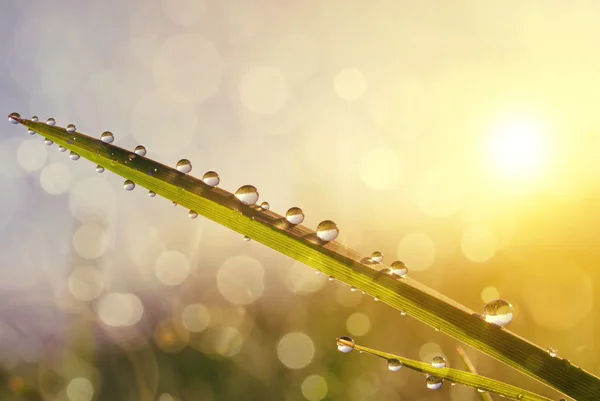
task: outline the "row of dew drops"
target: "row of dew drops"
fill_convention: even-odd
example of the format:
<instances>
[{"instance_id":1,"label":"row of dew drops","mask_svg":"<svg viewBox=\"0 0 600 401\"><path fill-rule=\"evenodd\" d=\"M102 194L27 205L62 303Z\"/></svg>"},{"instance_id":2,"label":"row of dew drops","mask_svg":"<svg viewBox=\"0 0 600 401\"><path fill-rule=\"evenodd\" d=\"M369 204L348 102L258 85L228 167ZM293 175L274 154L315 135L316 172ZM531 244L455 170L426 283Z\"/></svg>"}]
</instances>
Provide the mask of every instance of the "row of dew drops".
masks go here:
<instances>
[{"instance_id":1,"label":"row of dew drops","mask_svg":"<svg viewBox=\"0 0 600 401\"><path fill-rule=\"evenodd\" d=\"M480 317L489 323L504 327L512 323L514 308L507 300L497 299L487 303ZM321 241L328 242L335 240L338 236L339 230L335 222L327 219L317 225L316 234ZM245 205L255 205L259 198L259 193L256 187L249 185L243 185L233 195ZM407 278L408 268L403 261L395 261L386 269L382 270L383 273L399 279ZM301 207L292 207L287 210L285 218L292 225L297 225L303 223L305 217ZM208 171L203 175L202 180L207 186L216 187L220 182L220 176L215 171ZM338 349L342 352L350 352L353 348L354 341L349 337L341 337L342 342L338 342ZM188 175L192 170L192 163L186 159L182 159L177 162L176 169L180 172ZM436 390L441 388L443 380L429 375L426 381L428 389ZM370 258L371 263L380 264L383 260L383 254L379 251L374 251ZM402 366L401 362L396 359L392 359L387 362L389 369L397 372ZM104 131L100 137L102 142L109 144L114 141L114 135L108 131ZM441 357L435 357L432 361L434 367L444 368L447 362ZM137 145L134 150L135 154L142 157L146 155L146 148L142 145ZM9 122L17 125L20 121L20 115L16 113L11 113L8 118ZM124 180L123 188L128 191L135 189L135 183L130 180ZM73 133L77 130L74 124L68 124L65 130L69 133ZM547 351L553 358L558 356L557 350L549 347ZM187 213L189 218L194 219L198 217L198 212L191 210ZM269 202L262 202L259 207L263 210L270 210ZM81 157L72 150L69 157L73 160L77 160ZM56 125L56 120L48 117L46 124L52 126ZM101 173L105 171L104 167L97 165L96 172ZM155 197L156 193L150 190L147 194L151 197ZM50 139L44 139L47 145L54 144ZM38 122L38 116L33 116L30 121ZM32 135L36 132L28 128L28 133ZM64 152L66 148L59 146L59 151ZM244 236L244 241L250 241L249 236ZM351 291L357 291L356 287L351 287ZM406 315L406 311L402 311L401 315ZM172 206L178 205L173 201ZM328 279L334 280L333 276Z\"/></svg>"}]
</instances>

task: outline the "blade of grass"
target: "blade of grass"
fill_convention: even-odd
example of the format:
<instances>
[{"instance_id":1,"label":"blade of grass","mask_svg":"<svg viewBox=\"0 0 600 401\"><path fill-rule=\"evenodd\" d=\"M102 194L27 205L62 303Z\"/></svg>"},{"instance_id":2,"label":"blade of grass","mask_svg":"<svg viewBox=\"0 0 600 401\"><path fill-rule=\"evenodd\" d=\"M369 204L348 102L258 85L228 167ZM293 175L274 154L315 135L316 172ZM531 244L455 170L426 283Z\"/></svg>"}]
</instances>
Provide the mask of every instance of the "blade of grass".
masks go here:
<instances>
[{"instance_id":1,"label":"blade of grass","mask_svg":"<svg viewBox=\"0 0 600 401\"><path fill-rule=\"evenodd\" d=\"M268 210L263 210L254 205L244 205L230 192L208 186L198 179L152 160L78 132L69 133L64 129L25 119L15 118L18 122L52 141L109 170L218 223L339 280L357 288L399 310L405 311L413 317L458 340L479 350L527 375L536 379L575 399L582 401L596 401L600 399L600 379L565 359L550 356L544 349L503 328L486 322L476 313L464 306L409 278L398 280L372 268L367 257L334 241L325 243L318 238L314 231L300 225L290 225L283 216ZM388 265L378 264L382 269Z\"/></svg>"},{"instance_id":2,"label":"blade of grass","mask_svg":"<svg viewBox=\"0 0 600 401\"><path fill-rule=\"evenodd\" d=\"M515 400L528 401L552 401L552 399L538 395L529 391L486 377L473 373L450 368L435 368L429 363L414 360L362 346L346 340L338 338L336 343L345 345L357 351L362 352L382 358L386 360L395 359L399 360L404 366L416 371L448 380L455 383L495 393ZM487 393L479 393L489 395Z\"/></svg>"},{"instance_id":3,"label":"blade of grass","mask_svg":"<svg viewBox=\"0 0 600 401\"><path fill-rule=\"evenodd\" d=\"M457 352L465 364L467 368L470 372L474 374L478 374L474 365L464 350L459 346L457 346ZM478 392L479 395L482 400L483 401L494 401L489 393L484 393Z\"/></svg>"}]
</instances>

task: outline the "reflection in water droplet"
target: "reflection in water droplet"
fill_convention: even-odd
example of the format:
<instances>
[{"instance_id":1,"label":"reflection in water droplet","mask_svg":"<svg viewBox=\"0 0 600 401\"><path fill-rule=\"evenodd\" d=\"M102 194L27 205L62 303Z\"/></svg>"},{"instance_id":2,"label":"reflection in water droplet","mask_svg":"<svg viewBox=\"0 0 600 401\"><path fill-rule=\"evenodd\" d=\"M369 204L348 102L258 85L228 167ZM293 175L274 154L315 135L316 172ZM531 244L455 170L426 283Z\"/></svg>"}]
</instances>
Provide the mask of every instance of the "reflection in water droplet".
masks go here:
<instances>
[{"instance_id":1,"label":"reflection in water droplet","mask_svg":"<svg viewBox=\"0 0 600 401\"><path fill-rule=\"evenodd\" d=\"M191 219L194 219L198 217L198 213L192 210L191 209L188 213L188 217Z\"/></svg>"},{"instance_id":2,"label":"reflection in water droplet","mask_svg":"<svg viewBox=\"0 0 600 401\"><path fill-rule=\"evenodd\" d=\"M434 376L429 375L426 379L426 385L428 389L433 390L437 390L441 388L443 384L443 379L436 376Z\"/></svg>"},{"instance_id":3,"label":"reflection in water droplet","mask_svg":"<svg viewBox=\"0 0 600 401\"><path fill-rule=\"evenodd\" d=\"M148 196L151 197L155 197L156 195L156 193L154 191L150 190L149 189Z\"/></svg>"},{"instance_id":4,"label":"reflection in water droplet","mask_svg":"<svg viewBox=\"0 0 600 401\"><path fill-rule=\"evenodd\" d=\"M15 112L16 113L11 113L8 118L8 121L13 124L17 124L19 123L18 119L20 119L20 114Z\"/></svg>"},{"instance_id":5,"label":"reflection in water droplet","mask_svg":"<svg viewBox=\"0 0 600 401\"><path fill-rule=\"evenodd\" d=\"M56 120L53 118L48 118L46 122L46 124L50 126L54 126L56 124Z\"/></svg>"},{"instance_id":6,"label":"reflection in water droplet","mask_svg":"<svg viewBox=\"0 0 600 401\"><path fill-rule=\"evenodd\" d=\"M339 233L339 230L337 226L333 221L329 220L325 220L318 224L316 232L318 237L323 241L331 241L336 239Z\"/></svg>"},{"instance_id":7,"label":"reflection in water droplet","mask_svg":"<svg viewBox=\"0 0 600 401\"><path fill-rule=\"evenodd\" d=\"M39 120L39 119L38 117L34 115L34 116L31 117L31 121L36 122L40 121Z\"/></svg>"},{"instance_id":8,"label":"reflection in water droplet","mask_svg":"<svg viewBox=\"0 0 600 401\"><path fill-rule=\"evenodd\" d=\"M395 261L391 264L389 269L385 269L384 272L388 274L402 278L406 277L408 273L408 269L404 262L399 261Z\"/></svg>"},{"instance_id":9,"label":"reflection in water droplet","mask_svg":"<svg viewBox=\"0 0 600 401\"><path fill-rule=\"evenodd\" d=\"M354 348L355 344L353 339L352 338L347 336L344 336L337 339L337 347L340 352L347 353L351 352Z\"/></svg>"},{"instance_id":10,"label":"reflection in water droplet","mask_svg":"<svg viewBox=\"0 0 600 401\"><path fill-rule=\"evenodd\" d=\"M447 364L445 358L442 356L434 356L431 361L431 365L435 368L445 368Z\"/></svg>"},{"instance_id":11,"label":"reflection in water droplet","mask_svg":"<svg viewBox=\"0 0 600 401\"><path fill-rule=\"evenodd\" d=\"M246 205L251 205L256 203L259 197L259 193L256 187L249 185L244 185L238 189L235 193L235 197L239 200Z\"/></svg>"},{"instance_id":12,"label":"reflection in water droplet","mask_svg":"<svg viewBox=\"0 0 600 401\"><path fill-rule=\"evenodd\" d=\"M402 367L403 366L402 362L397 359L389 359L387 365L388 363L388 369L391 371L395 372L399 371Z\"/></svg>"},{"instance_id":13,"label":"reflection in water droplet","mask_svg":"<svg viewBox=\"0 0 600 401\"><path fill-rule=\"evenodd\" d=\"M134 152L136 154L140 156L145 156L147 152L145 147L143 145L139 145L135 147Z\"/></svg>"},{"instance_id":14,"label":"reflection in water droplet","mask_svg":"<svg viewBox=\"0 0 600 401\"><path fill-rule=\"evenodd\" d=\"M76 126L73 124L68 124L66 128L66 131L69 133L74 133L76 130Z\"/></svg>"},{"instance_id":15,"label":"reflection in water droplet","mask_svg":"<svg viewBox=\"0 0 600 401\"><path fill-rule=\"evenodd\" d=\"M260 206L261 208L261 209L265 210L269 210L270 208L270 204L268 202L264 201L265 202L262 202Z\"/></svg>"},{"instance_id":16,"label":"reflection in water droplet","mask_svg":"<svg viewBox=\"0 0 600 401\"><path fill-rule=\"evenodd\" d=\"M383 256L382 252L378 251L374 251L371 255L370 259L371 259L372 262L377 263L381 263L383 260Z\"/></svg>"},{"instance_id":17,"label":"reflection in water droplet","mask_svg":"<svg viewBox=\"0 0 600 401\"><path fill-rule=\"evenodd\" d=\"M73 151L71 151L69 157L71 160L75 160L74 161L79 159L81 157L78 154Z\"/></svg>"},{"instance_id":18,"label":"reflection in water droplet","mask_svg":"<svg viewBox=\"0 0 600 401\"><path fill-rule=\"evenodd\" d=\"M550 347L547 350L548 354L553 357L557 357L558 356L558 352L557 349Z\"/></svg>"},{"instance_id":19,"label":"reflection in water droplet","mask_svg":"<svg viewBox=\"0 0 600 401\"><path fill-rule=\"evenodd\" d=\"M178 161L176 165L176 169L181 172L186 174L192 171L192 165L190 161L186 159L182 159Z\"/></svg>"},{"instance_id":20,"label":"reflection in water droplet","mask_svg":"<svg viewBox=\"0 0 600 401\"><path fill-rule=\"evenodd\" d=\"M303 211L298 207L291 207L286 213L286 220L291 224L298 225L296 224L301 224L304 220L305 217Z\"/></svg>"},{"instance_id":21,"label":"reflection in water droplet","mask_svg":"<svg viewBox=\"0 0 600 401\"><path fill-rule=\"evenodd\" d=\"M112 143L114 140L114 136L110 131L106 131L102 133L100 138L102 142L108 143Z\"/></svg>"},{"instance_id":22,"label":"reflection in water droplet","mask_svg":"<svg viewBox=\"0 0 600 401\"><path fill-rule=\"evenodd\" d=\"M53 141L47 138L45 138L44 141L45 144L49 146L53 144Z\"/></svg>"},{"instance_id":23,"label":"reflection in water droplet","mask_svg":"<svg viewBox=\"0 0 600 401\"><path fill-rule=\"evenodd\" d=\"M62 145L58 147L58 150L61 152L65 152L67 149L63 146Z\"/></svg>"},{"instance_id":24,"label":"reflection in water droplet","mask_svg":"<svg viewBox=\"0 0 600 401\"><path fill-rule=\"evenodd\" d=\"M212 171L208 171L203 175L202 180L205 184L211 186L211 187L215 187L220 183L220 179L218 174L216 172Z\"/></svg>"},{"instance_id":25,"label":"reflection in water droplet","mask_svg":"<svg viewBox=\"0 0 600 401\"><path fill-rule=\"evenodd\" d=\"M514 310L513 307L509 302L502 299L497 299L486 304L483 311L482 316L486 322L495 324L502 327L506 326L512 322Z\"/></svg>"},{"instance_id":26,"label":"reflection in water droplet","mask_svg":"<svg viewBox=\"0 0 600 401\"><path fill-rule=\"evenodd\" d=\"M252 239L248 236L244 236L243 239L245 242L250 242L251 240Z\"/></svg>"},{"instance_id":27,"label":"reflection in water droplet","mask_svg":"<svg viewBox=\"0 0 600 401\"><path fill-rule=\"evenodd\" d=\"M135 184L130 180L125 180L123 186L124 189L128 191L132 191L135 187Z\"/></svg>"}]
</instances>

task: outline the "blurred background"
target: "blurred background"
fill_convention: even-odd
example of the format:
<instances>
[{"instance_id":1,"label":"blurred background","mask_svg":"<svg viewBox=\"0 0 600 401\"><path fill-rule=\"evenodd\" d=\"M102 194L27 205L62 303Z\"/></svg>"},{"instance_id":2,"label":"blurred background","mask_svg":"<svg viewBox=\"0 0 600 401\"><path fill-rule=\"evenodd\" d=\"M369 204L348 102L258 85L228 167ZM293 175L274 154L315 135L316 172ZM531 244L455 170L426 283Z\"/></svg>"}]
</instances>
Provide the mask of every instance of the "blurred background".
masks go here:
<instances>
[{"instance_id":1,"label":"blurred background","mask_svg":"<svg viewBox=\"0 0 600 401\"><path fill-rule=\"evenodd\" d=\"M409 264L410 276L479 312L492 298L507 298L516 308L511 330L598 375L600 371L598 272L600 221L600 4L596 1L397 1L168 0L80 1L2 0L0 19L0 106L4 114L17 111L24 117L56 118L59 127L73 122L81 132L98 137L105 130L113 131L117 147L147 146L149 157L172 166L181 158L191 159L196 177L211 169L221 174L221 187L232 192L244 184L254 184L273 211L283 214L291 205L303 208L309 228L328 218L339 224L341 242L366 254L379 249L388 263L399 258ZM424 361L443 354L451 367L463 368L453 339L308 268L202 218L188 220L187 211L138 187L132 193L122 190L122 179L111 173L97 174L88 160L73 161L21 127L0 124L0 400L145 400L172 401L205 400L468 401L478 399L475 390L447 384L439 391L427 390L423 375L406 369L389 373L383 360L357 353L341 354L335 348L335 337L349 334L360 344ZM559 399L559 394L466 346L478 372Z\"/></svg>"}]
</instances>

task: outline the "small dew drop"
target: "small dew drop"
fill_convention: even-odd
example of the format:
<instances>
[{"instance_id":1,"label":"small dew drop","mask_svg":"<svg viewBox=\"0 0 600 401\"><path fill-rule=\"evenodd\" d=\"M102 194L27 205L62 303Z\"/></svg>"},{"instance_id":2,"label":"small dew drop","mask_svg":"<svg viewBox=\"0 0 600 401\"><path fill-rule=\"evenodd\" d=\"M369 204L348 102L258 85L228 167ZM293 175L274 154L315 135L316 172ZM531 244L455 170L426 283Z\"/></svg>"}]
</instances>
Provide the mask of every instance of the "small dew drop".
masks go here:
<instances>
[{"instance_id":1,"label":"small dew drop","mask_svg":"<svg viewBox=\"0 0 600 401\"><path fill-rule=\"evenodd\" d=\"M553 357L557 357L558 355L558 350L554 348L550 347L547 350L548 354Z\"/></svg>"},{"instance_id":2,"label":"small dew drop","mask_svg":"<svg viewBox=\"0 0 600 401\"><path fill-rule=\"evenodd\" d=\"M128 191L132 191L135 187L135 185L133 181L129 180L125 180L123 186L124 189Z\"/></svg>"},{"instance_id":3,"label":"small dew drop","mask_svg":"<svg viewBox=\"0 0 600 401\"><path fill-rule=\"evenodd\" d=\"M371 254L371 256L370 258L372 262L377 263L381 263L383 260L383 254L379 251L375 251Z\"/></svg>"},{"instance_id":4,"label":"small dew drop","mask_svg":"<svg viewBox=\"0 0 600 401\"><path fill-rule=\"evenodd\" d=\"M402 316L406 316L407 314L408 313L404 310L401 310L400 313Z\"/></svg>"},{"instance_id":5,"label":"small dew drop","mask_svg":"<svg viewBox=\"0 0 600 401\"><path fill-rule=\"evenodd\" d=\"M45 144L49 146L53 144L53 141L47 138L45 138L44 141Z\"/></svg>"},{"instance_id":6,"label":"small dew drop","mask_svg":"<svg viewBox=\"0 0 600 401\"><path fill-rule=\"evenodd\" d=\"M443 379L436 376L429 375L426 379L426 385L428 389L433 390L437 390L441 388L443 384Z\"/></svg>"},{"instance_id":7,"label":"small dew drop","mask_svg":"<svg viewBox=\"0 0 600 401\"><path fill-rule=\"evenodd\" d=\"M390 371L395 372L399 371L402 367L403 366L402 362L397 359L389 359L387 364Z\"/></svg>"},{"instance_id":8,"label":"small dew drop","mask_svg":"<svg viewBox=\"0 0 600 401\"><path fill-rule=\"evenodd\" d=\"M353 286L351 286L350 289L351 292L356 292L357 290L357 288Z\"/></svg>"},{"instance_id":9,"label":"small dew drop","mask_svg":"<svg viewBox=\"0 0 600 401\"><path fill-rule=\"evenodd\" d=\"M34 130L30 129L28 129L28 134L30 135L34 135L36 132Z\"/></svg>"},{"instance_id":10,"label":"small dew drop","mask_svg":"<svg viewBox=\"0 0 600 401\"><path fill-rule=\"evenodd\" d=\"M483 389L479 388L476 390L480 393L486 393L487 391Z\"/></svg>"},{"instance_id":11,"label":"small dew drop","mask_svg":"<svg viewBox=\"0 0 600 401\"><path fill-rule=\"evenodd\" d=\"M194 219L198 217L198 213L192 210L191 209L188 213L188 217L191 219Z\"/></svg>"},{"instance_id":12,"label":"small dew drop","mask_svg":"<svg viewBox=\"0 0 600 401\"><path fill-rule=\"evenodd\" d=\"M143 145L139 145L135 147L134 152L137 155L141 156L145 156L147 152L145 147Z\"/></svg>"},{"instance_id":13,"label":"small dew drop","mask_svg":"<svg viewBox=\"0 0 600 401\"><path fill-rule=\"evenodd\" d=\"M512 322L514 310L512 305L507 301L502 299L498 299L490 302L485 305L482 315L486 322L495 324L501 327L506 326Z\"/></svg>"},{"instance_id":14,"label":"small dew drop","mask_svg":"<svg viewBox=\"0 0 600 401\"><path fill-rule=\"evenodd\" d=\"M70 159L75 161L79 159L80 157L81 156L73 151L71 151L69 157Z\"/></svg>"},{"instance_id":15,"label":"small dew drop","mask_svg":"<svg viewBox=\"0 0 600 401\"><path fill-rule=\"evenodd\" d=\"M154 191L150 190L149 189L148 196L151 197L155 197L156 195L156 193Z\"/></svg>"},{"instance_id":16,"label":"small dew drop","mask_svg":"<svg viewBox=\"0 0 600 401\"><path fill-rule=\"evenodd\" d=\"M329 276L328 279L329 281L333 281L336 279L332 276Z\"/></svg>"},{"instance_id":17,"label":"small dew drop","mask_svg":"<svg viewBox=\"0 0 600 401\"><path fill-rule=\"evenodd\" d=\"M339 233L339 230L337 226L333 221L329 220L325 220L318 224L316 231L317 235L322 241L326 241L328 242L336 239Z\"/></svg>"},{"instance_id":18,"label":"small dew drop","mask_svg":"<svg viewBox=\"0 0 600 401\"><path fill-rule=\"evenodd\" d=\"M172 201L171 205L172 207L176 207L177 205L177 203L173 201Z\"/></svg>"},{"instance_id":19,"label":"small dew drop","mask_svg":"<svg viewBox=\"0 0 600 401\"><path fill-rule=\"evenodd\" d=\"M212 171L208 171L203 175L202 180L205 184L211 186L211 187L215 187L220 183L220 179L218 174L216 172Z\"/></svg>"},{"instance_id":20,"label":"small dew drop","mask_svg":"<svg viewBox=\"0 0 600 401\"><path fill-rule=\"evenodd\" d=\"M34 116L31 117L31 121L36 122L40 121L39 120L39 119L38 117L34 115Z\"/></svg>"},{"instance_id":21,"label":"small dew drop","mask_svg":"<svg viewBox=\"0 0 600 401\"><path fill-rule=\"evenodd\" d=\"M244 236L243 239L245 242L250 242L251 240L252 239L248 236Z\"/></svg>"},{"instance_id":22,"label":"small dew drop","mask_svg":"<svg viewBox=\"0 0 600 401\"><path fill-rule=\"evenodd\" d=\"M379 297L374 297L374 299L373 297L374 301L378 302L380 300Z\"/></svg>"},{"instance_id":23,"label":"small dew drop","mask_svg":"<svg viewBox=\"0 0 600 401\"><path fill-rule=\"evenodd\" d=\"M246 205L250 205L254 204L258 201L259 197L259 193L256 187L249 185L244 185L238 189L235 193L235 197L239 200Z\"/></svg>"},{"instance_id":24,"label":"small dew drop","mask_svg":"<svg viewBox=\"0 0 600 401\"><path fill-rule=\"evenodd\" d=\"M434 356L431 361L431 363L432 367L437 368L445 368L447 364L445 358L442 356Z\"/></svg>"},{"instance_id":25,"label":"small dew drop","mask_svg":"<svg viewBox=\"0 0 600 401\"><path fill-rule=\"evenodd\" d=\"M286 213L286 220L291 224L298 225L296 224L301 224L304 220L305 217L303 212L301 208L297 207L291 207Z\"/></svg>"},{"instance_id":26,"label":"small dew drop","mask_svg":"<svg viewBox=\"0 0 600 401\"><path fill-rule=\"evenodd\" d=\"M104 167L100 166L101 165L97 165L95 171L98 173L103 173L105 171Z\"/></svg>"},{"instance_id":27,"label":"small dew drop","mask_svg":"<svg viewBox=\"0 0 600 401\"><path fill-rule=\"evenodd\" d=\"M348 353L354 350L355 345L354 341L351 337L345 336L344 336L337 339L337 347L339 351L344 353Z\"/></svg>"},{"instance_id":28,"label":"small dew drop","mask_svg":"<svg viewBox=\"0 0 600 401\"><path fill-rule=\"evenodd\" d=\"M54 126L56 124L56 120L53 118L48 118L46 122L46 124L50 126Z\"/></svg>"},{"instance_id":29,"label":"small dew drop","mask_svg":"<svg viewBox=\"0 0 600 401\"><path fill-rule=\"evenodd\" d=\"M186 174L191 172L192 170L192 165L190 161L186 159L182 159L178 161L176 165L176 169L181 172Z\"/></svg>"},{"instance_id":30,"label":"small dew drop","mask_svg":"<svg viewBox=\"0 0 600 401\"><path fill-rule=\"evenodd\" d=\"M114 140L114 136L110 131L106 131L102 133L100 138L102 142L111 144Z\"/></svg>"},{"instance_id":31,"label":"small dew drop","mask_svg":"<svg viewBox=\"0 0 600 401\"><path fill-rule=\"evenodd\" d=\"M74 133L76 130L76 126L73 124L68 124L66 128L66 131L69 133Z\"/></svg>"},{"instance_id":32,"label":"small dew drop","mask_svg":"<svg viewBox=\"0 0 600 401\"><path fill-rule=\"evenodd\" d=\"M63 146L59 146L58 149L58 151L63 152L65 152L67 149Z\"/></svg>"},{"instance_id":33,"label":"small dew drop","mask_svg":"<svg viewBox=\"0 0 600 401\"><path fill-rule=\"evenodd\" d=\"M267 202L265 201L260 204L261 209L265 210L269 210L270 208L270 204Z\"/></svg>"},{"instance_id":34,"label":"small dew drop","mask_svg":"<svg viewBox=\"0 0 600 401\"><path fill-rule=\"evenodd\" d=\"M20 118L20 114L15 112L16 113L11 113L8 118L8 121L13 124L17 124L20 122L18 121Z\"/></svg>"}]
</instances>

